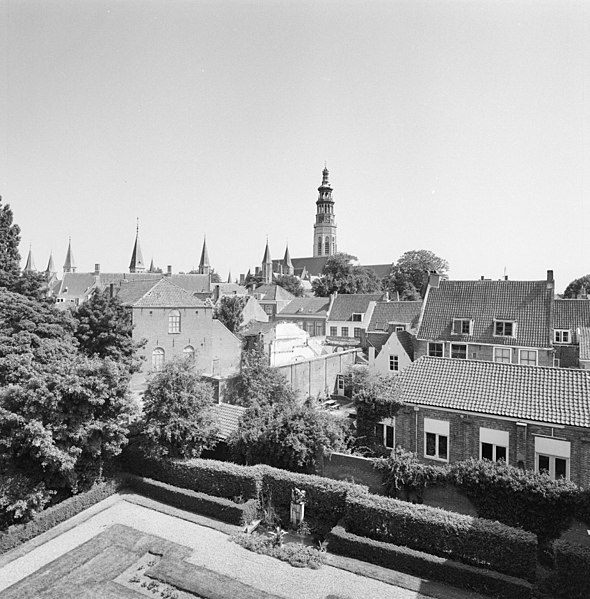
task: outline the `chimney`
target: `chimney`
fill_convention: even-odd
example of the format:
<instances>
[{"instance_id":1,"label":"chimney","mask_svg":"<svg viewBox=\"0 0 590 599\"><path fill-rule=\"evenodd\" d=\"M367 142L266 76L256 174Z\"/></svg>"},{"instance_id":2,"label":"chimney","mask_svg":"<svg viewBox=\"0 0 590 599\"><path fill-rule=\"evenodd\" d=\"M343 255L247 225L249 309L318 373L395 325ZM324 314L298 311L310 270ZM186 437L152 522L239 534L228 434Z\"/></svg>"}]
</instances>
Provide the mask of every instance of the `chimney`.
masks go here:
<instances>
[{"instance_id":1,"label":"chimney","mask_svg":"<svg viewBox=\"0 0 590 599\"><path fill-rule=\"evenodd\" d=\"M95 268L94 273L95 275L99 275L100 273L100 264L96 263L95 264Z\"/></svg>"},{"instance_id":2,"label":"chimney","mask_svg":"<svg viewBox=\"0 0 590 599\"><path fill-rule=\"evenodd\" d=\"M553 289L554 287L554 279L553 270L547 270L547 289Z\"/></svg>"},{"instance_id":3,"label":"chimney","mask_svg":"<svg viewBox=\"0 0 590 599\"><path fill-rule=\"evenodd\" d=\"M508 275L504 275L504 280L507 281L508 281Z\"/></svg>"},{"instance_id":4,"label":"chimney","mask_svg":"<svg viewBox=\"0 0 590 599\"><path fill-rule=\"evenodd\" d=\"M172 274L172 265L167 265L167 269L166 276L171 276Z\"/></svg>"},{"instance_id":5,"label":"chimney","mask_svg":"<svg viewBox=\"0 0 590 599\"><path fill-rule=\"evenodd\" d=\"M219 300L220 296L220 285L216 285L214 289L214 294L213 298L216 303Z\"/></svg>"},{"instance_id":6,"label":"chimney","mask_svg":"<svg viewBox=\"0 0 590 599\"><path fill-rule=\"evenodd\" d=\"M432 288L438 288L440 283L441 277L439 273L435 271L431 271L429 274L428 285Z\"/></svg>"},{"instance_id":7,"label":"chimney","mask_svg":"<svg viewBox=\"0 0 590 599\"><path fill-rule=\"evenodd\" d=\"M484 275L481 275L480 280L482 281L486 280L485 279Z\"/></svg>"}]
</instances>

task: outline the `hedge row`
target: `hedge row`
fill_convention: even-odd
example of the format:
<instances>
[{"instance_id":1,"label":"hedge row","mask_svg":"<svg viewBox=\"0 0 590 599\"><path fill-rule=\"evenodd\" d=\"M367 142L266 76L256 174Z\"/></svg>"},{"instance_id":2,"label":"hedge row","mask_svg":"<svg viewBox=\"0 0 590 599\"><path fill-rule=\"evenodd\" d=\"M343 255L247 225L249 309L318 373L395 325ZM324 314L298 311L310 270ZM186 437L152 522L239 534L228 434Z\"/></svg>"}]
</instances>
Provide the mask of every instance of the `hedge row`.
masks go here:
<instances>
[{"instance_id":1,"label":"hedge row","mask_svg":"<svg viewBox=\"0 0 590 599\"><path fill-rule=\"evenodd\" d=\"M32 520L24 524L10 526L6 531L0 532L0 555L47 531L95 504L118 492L127 483L123 477L95 485L89 491L75 495L35 515Z\"/></svg>"},{"instance_id":2,"label":"hedge row","mask_svg":"<svg viewBox=\"0 0 590 599\"><path fill-rule=\"evenodd\" d=\"M328 537L330 551L336 553L416 576L446 583L458 587L469 589L507 599L529 599L532 595L532 585L522 579L483 569L408 548L359 536L346 531L342 526L335 526ZM427 593L427 589L422 590Z\"/></svg>"},{"instance_id":3,"label":"hedge row","mask_svg":"<svg viewBox=\"0 0 590 599\"><path fill-rule=\"evenodd\" d=\"M376 540L406 546L412 549L426 552L533 581L535 577L537 548L537 540L534 534L495 522L454 513L422 505L415 505L393 499L373 495L364 497L356 495L348 497L344 522L347 531Z\"/></svg>"},{"instance_id":4,"label":"hedge row","mask_svg":"<svg viewBox=\"0 0 590 599\"><path fill-rule=\"evenodd\" d=\"M242 525L255 519L257 514L257 501L252 499L242 503L236 503L227 499L176 487L165 483L134 475L129 475L128 479L130 488L140 494L179 508L189 511L212 517L231 524Z\"/></svg>"},{"instance_id":5,"label":"hedge row","mask_svg":"<svg viewBox=\"0 0 590 599\"><path fill-rule=\"evenodd\" d=\"M590 595L590 548L581 545L559 540L554 542L553 546L554 564L554 591L558 596L570 599L587 599Z\"/></svg>"}]
</instances>

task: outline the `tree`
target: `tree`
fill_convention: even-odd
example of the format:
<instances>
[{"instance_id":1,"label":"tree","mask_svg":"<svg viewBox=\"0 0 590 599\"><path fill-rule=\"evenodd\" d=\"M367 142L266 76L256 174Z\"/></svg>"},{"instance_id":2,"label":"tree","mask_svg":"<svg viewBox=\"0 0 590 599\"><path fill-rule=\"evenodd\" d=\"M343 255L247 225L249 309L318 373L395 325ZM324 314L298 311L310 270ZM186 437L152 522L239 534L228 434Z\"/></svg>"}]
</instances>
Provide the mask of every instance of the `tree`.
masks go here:
<instances>
[{"instance_id":1,"label":"tree","mask_svg":"<svg viewBox=\"0 0 590 599\"><path fill-rule=\"evenodd\" d=\"M36 300L40 302L46 301L53 304L53 300L47 297L48 285L48 281L45 273L26 271L28 272L22 272L19 278L15 282L11 290L25 296Z\"/></svg>"},{"instance_id":2,"label":"tree","mask_svg":"<svg viewBox=\"0 0 590 599\"><path fill-rule=\"evenodd\" d=\"M78 309L74 316L77 322L75 333L81 351L88 356L97 356L101 358L110 358L125 365L130 374L137 371L141 365L136 352L143 344L134 342L132 335L133 324L131 311L122 305L117 297L111 297L109 292L98 290L85 302Z\"/></svg>"},{"instance_id":3,"label":"tree","mask_svg":"<svg viewBox=\"0 0 590 599\"><path fill-rule=\"evenodd\" d=\"M586 294L590 293L590 274L574 280L568 284L564 292L563 298L567 299L576 299L579 294Z\"/></svg>"},{"instance_id":4,"label":"tree","mask_svg":"<svg viewBox=\"0 0 590 599\"><path fill-rule=\"evenodd\" d=\"M8 289L12 289L20 275L20 256L18 248L20 241L20 229L18 225L13 222L13 214L9 204L2 206L2 199L0 195L0 287L4 287Z\"/></svg>"},{"instance_id":5,"label":"tree","mask_svg":"<svg viewBox=\"0 0 590 599\"><path fill-rule=\"evenodd\" d=\"M381 291L381 283L373 270L369 268L352 264L356 257L343 253L338 253L329 257L326 262L322 271L322 276L312 283L312 288L316 297L326 297L335 292L346 294L358 294L375 293Z\"/></svg>"},{"instance_id":6,"label":"tree","mask_svg":"<svg viewBox=\"0 0 590 599\"><path fill-rule=\"evenodd\" d=\"M216 318L226 326L231 332L235 333L239 330L243 323L243 311L249 297L233 295L235 296L222 296L219 300L214 309L214 318Z\"/></svg>"},{"instance_id":7,"label":"tree","mask_svg":"<svg viewBox=\"0 0 590 599\"><path fill-rule=\"evenodd\" d=\"M447 261L437 256L432 252L428 250L413 250L404 253L392 267L391 274L383 280L383 284L385 288L391 291L399 293L400 300L418 300L422 298L428 281L429 272L436 271L444 277L448 271L449 266Z\"/></svg>"},{"instance_id":8,"label":"tree","mask_svg":"<svg viewBox=\"0 0 590 599\"><path fill-rule=\"evenodd\" d=\"M277 276L275 280L276 284L280 286L292 294L296 297L300 297L303 296L304 290L300 279L293 275L286 274Z\"/></svg>"},{"instance_id":9,"label":"tree","mask_svg":"<svg viewBox=\"0 0 590 599\"><path fill-rule=\"evenodd\" d=\"M203 450L212 448L215 444L218 429L214 422L212 413L213 393L211 385L199 377L195 371L193 362L187 359L167 362L161 371L154 373L151 377L144 395L144 406L141 426L140 445L147 454L154 457L181 458L199 457Z\"/></svg>"}]
</instances>

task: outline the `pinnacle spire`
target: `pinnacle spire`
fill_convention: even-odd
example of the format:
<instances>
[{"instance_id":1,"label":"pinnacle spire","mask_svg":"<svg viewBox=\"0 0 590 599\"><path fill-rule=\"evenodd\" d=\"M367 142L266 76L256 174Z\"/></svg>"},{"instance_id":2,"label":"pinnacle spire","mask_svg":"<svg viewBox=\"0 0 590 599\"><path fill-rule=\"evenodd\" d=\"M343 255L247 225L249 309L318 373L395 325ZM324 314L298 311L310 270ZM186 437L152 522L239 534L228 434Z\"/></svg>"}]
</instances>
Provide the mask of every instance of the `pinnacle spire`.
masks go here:
<instances>
[{"instance_id":1,"label":"pinnacle spire","mask_svg":"<svg viewBox=\"0 0 590 599\"><path fill-rule=\"evenodd\" d=\"M206 242L206 235L204 238L203 244L198 271L199 274L210 274L211 270Z\"/></svg>"},{"instance_id":2,"label":"pinnacle spire","mask_svg":"<svg viewBox=\"0 0 590 599\"><path fill-rule=\"evenodd\" d=\"M132 253L132 255L129 267L129 273L141 273L145 271L145 266L144 261L139 242L139 224L137 219L136 233L136 237Z\"/></svg>"},{"instance_id":3,"label":"pinnacle spire","mask_svg":"<svg viewBox=\"0 0 590 599\"><path fill-rule=\"evenodd\" d=\"M231 269L228 274L228 278L227 283L231 283L232 282L231 279Z\"/></svg>"},{"instance_id":4,"label":"pinnacle spire","mask_svg":"<svg viewBox=\"0 0 590 599\"><path fill-rule=\"evenodd\" d=\"M30 245L26 263L24 268L24 272L32 272L36 271L36 267L34 261L32 253L32 248Z\"/></svg>"},{"instance_id":5,"label":"pinnacle spire","mask_svg":"<svg viewBox=\"0 0 590 599\"><path fill-rule=\"evenodd\" d=\"M267 264L272 262L270 254L268 239L267 237L265 250L262 262L264 263L262 264Z\"/></svg>"},{"instance_id":6,"label":"pinnacle spire","mask_svg":"<svg viewBox=\"0 0 590 599\"><path fill-rule=\"evenodd\" d=\"M54 263L52 252L50 252L50 255L47 267L45 272L50 275L51 274L53 274L57 273Z\"/></svg>"},{"instance_id":7,"label":"pinnacle spire","mask_svg":"<svg viewBox=\"0 0 590 599\"><path fill-rule=\"evenodd\" d=\"M71 235L69 239L67 252L65 262L63 267L64 273L68 273L75 272L76 268L73 253L71 247Z\"/></svg>"}]
</instances>

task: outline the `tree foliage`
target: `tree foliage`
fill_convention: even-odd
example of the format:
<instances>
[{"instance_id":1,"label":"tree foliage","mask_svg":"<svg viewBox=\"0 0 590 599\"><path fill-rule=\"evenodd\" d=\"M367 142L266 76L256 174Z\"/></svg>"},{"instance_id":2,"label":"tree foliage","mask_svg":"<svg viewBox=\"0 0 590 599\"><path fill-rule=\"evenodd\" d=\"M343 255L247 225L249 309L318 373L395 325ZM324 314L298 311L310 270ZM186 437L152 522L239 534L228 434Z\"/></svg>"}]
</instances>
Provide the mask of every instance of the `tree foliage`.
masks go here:
<instances>
[{"instance_id":1,"label":"tree foliage","mask_svg":"<svg viewBox=\"0 0 590 599\"><path fill-rule=\"evenodd\" d=\"M192 361L186 359L167 362L161 371L152 374L144 395L144 406L141 427L141 446L148 455L155 457L180 458L198 457L204 449L212 448L215 444L218 429L214 422L212 413L213 393L211 385L200 378L196 373Z\"/></svg>"},{"instance_id":2,"label":"tree foliage","mask_svg":"<svg viewBox=\"0 0 590 599\"><path fill-rule=\"evenodd\" d=\"M303 296L304 290L300 279L294 275L286 274L284 275L280 275L275 278L276 284L292 294L296 297L300 297Z\"/></svg>"},{"instance_id":3,"label":"tree foliage","mask_svg":"<svg viewBox=\"0 0 590 599\"><path fill-rule=\"evenodd\" d=\"M216 318L226 326L233 333L237 333L243 324L243 310L248 300L248 296L242 296L234 295L232 296L224 296L220 297L214 309L214 318Z\"/></svg>"},{"instance_id":4,"label":"tree foliage","mask_svg":"<svg viewBox=\"0 0 590 599\"><path fill-rule=\"evenodd\" d=\"M89 299L80 306L75 314L77 324L75 335L81 351L88 356L97 356L101 358L110 358L126 366L130 374L137 371L140 365L140 361L137 357L137 349L142 345L135 342L132 337L133 324L131 311L122 305L116 296L111 297L109 292L97 290Z\"/></svg>"},{"instance_id":5,"label":"tree foliage","mask_svg":"<svg viewBox=\"0 0 590 599\"><path fill-rule=\"evenodd\" d=\"M437 256L432 252L428 250L412 250L405 253L393 264L391 274L385 278L383 283L385 288L391 291L399 293L400 300L420 300L427 284L429 272L436 271L441 275L446 276L449 266L447 261Z\"/></svg>"},{"instance_id":6,"label":"tree foliage","mask_svg":"<svg viewBox=\"0 0 590 599\"><path fill-rule=\"evenodd\" d=\"M312 288L316 297L326 297L335 292L343 294L358 294L375 293L381 291L381 283L373 269L353 264L357 257L344 253L337 253L327 259L320 278L313 281Z\"/></svg>"},{"instance_id":7,"label":"tree foliage","mask_svg":"<svg viewBox=\"0 0 590 599\"><path fill-rule=\"evenodd\" d=\"M9 204L2 205L2 199L0 195L0 287L4 287L8 289L12 289L20 275L20 256L18 248L20 241L20 229L18 225L13 222L13 214Z\"/></svg>"},{"instance_id":8,"label":"tree foliage","mask_svg":"<svg viewBox=\"0 0 590 599\"><path fill-rule=\"evenodd\" d=\"M586 294L590 293L590 274L574 280L566 287L563 297L566 299L576 299L579 294Z\"/></svg>"}]
</instances>

